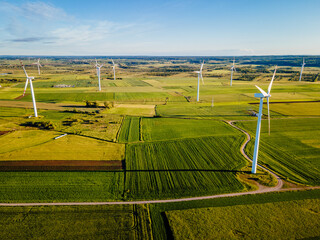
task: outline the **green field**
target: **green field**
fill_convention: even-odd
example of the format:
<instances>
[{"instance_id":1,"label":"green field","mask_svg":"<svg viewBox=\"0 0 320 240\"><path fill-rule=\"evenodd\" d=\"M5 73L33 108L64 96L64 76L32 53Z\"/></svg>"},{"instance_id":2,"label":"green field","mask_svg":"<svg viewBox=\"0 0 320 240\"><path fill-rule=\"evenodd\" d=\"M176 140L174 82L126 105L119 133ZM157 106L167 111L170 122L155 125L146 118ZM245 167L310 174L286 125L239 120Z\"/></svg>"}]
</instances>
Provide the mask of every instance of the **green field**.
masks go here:
<instances>
[{"instance_id":1,"label":"green field","mask_svg":"<svg viewBox=\"0 0 320 240\"><path fill-rule=\"evenodd\" d=\"M90 201L104 201L121 199L123 191L123 183L124 181L122 172L0 172L0 202L67 202Z\"/></svg>"},{"instance_id":2,"label":"green field","mask_svg":"<svg viewBox=\"0 0 320 240\"><path fill-rule=\"evenodd\" d=\"M120 143L135 142L139 141L140 139L140 118L138 117L127 116L123 121L119 135L118 140Z\"/></svg>"},{"instance_id":3,"label":"green field","mask_svg":"<svg viewBox=\"0 0 320 240\"><path fill-rule=\"evenodd\" d=\"M142 118L142 133L144 141L151 141L171 139L192 138L202 137L209 136L228 136L241 135L241 133L228 125L228 124L221 121L211 120L180 119L172 118Z\"/></svg>"},{"instance_id":4,"label":"green field","mask_svg":"<svg viewBox=\"0 0 320 240\"><path fill-rule=\"evenodd\" d=\"M61 135L61 134L54 132L46 133L42 131L25 131L23 132L15 132L2 136L0 159L3 160L122 160L124 157L124 150L125 146L122 144L112 143L98 140L74 135L69 135L55 140L52 138ZM28 136L28 141L23 140Z\"/></svg>"},{"instance_id":5,"label":"green field","mask_svg":"<svg viewBox=\"0 0 320 240\"><path fill-rule=\"evenodd\" d=\"M319 185L320 181L320 142L318 137L320 133L319 122L319 118L302 118L300 119L275 119L271 121L271 136L268 135L268 130L267 121L262 121L261 136L259 156L259 162L264 164L289 180L295 181L300 183L312 185ZM243 121L236 123L238 126L247 130L253 135L255 134L256 122L254 121ZM247 145L247 153L252 156L254 144L254 139Z\"/></svg>"},{"instance_id":6,"label":"green field","mask_svg":"<svg viewBox=\"0 0 320 240\"><path fill-rule=\"evenodd\" d=\"M148 220L149 215L147 207L143 205L124 205L118 206L68 206L24 207L0 207L1 214L0 217L0 222L2 230L0 233L0 239L152 239L152 235L150 223Z\"/></svg>"},{"instance_id":7,"label":"green field","mask_svg":"<svg viewBox=\"0 0 320 240\"><path fill-rule=\"evenodd\" d=\"M229 148L233 148L238 149L244 138L243 136L230 136L228 137L212 137L174 141L157 142L140 144L128 144L126 150L126 177L125 190L127 197L140 199L151 198L168 198L184 196L194 196L200 194L205 195L237 191L243 191L247 188L237 179L237 173L246 163L242 155L237 151L230 153Z\"/></svg>"},{"instance_id":8,"label":"green field","mask_svg":"<svg viewBox=\"0 0 320 240\"><path fill-rule=\"evenodd\" d=\"M237 239L241 238L250 239L296 239L320 237L320 199L313 199L311 200L304 200L275 203L256 204L240 206L222 207L173 211L165 212L175 239Z\"/></svg>"},{"instance_id":9,"label":"green field","mask_svg":"<svg viewBox=\"0 0 320 240\"><path fill-rule=\"evenodd\" d=\"M34 85L39 117L33 118L32 101L29 88L26 96L22 98L25 77L18 60L11 57L0 57L0 160L5 164L15 164L14 160L61 160L90 160L81 163L94 164L91 160L105 160L117 170L83 170L61 171L46 169L42 171L0 171L0 202L70 202L123 201L167 199L250 191L258 188L257 183L270 187L274 182L268 173L259 171L255 176L249 173L251 165L240 153L240 147L247 136L228 124L230 120L250 134L252 138L244 150L252 157L259 99L253 97L257 90L254 85L267 89L272 76L275 63L279 65L270 98L271 136L267 132L267 108L264 104L259 162L286 180L284 188L312 186L319 186L320 172L320 128L320 86L319 81L320 62L318 56L310 57L302 81L298 83L301 56L252 56L237 57L237 70L234 74L233 87L229 86L232 57L117 57L117 79L113 80L109 59L102 57L97 60L106 67L101 76L102 91L98 92L98 80L93 65L95 60L88 57L48 57L39 76L35 66L23 59L29 76L35 76ZM213 236L223 239L232 237L258 239L281 239L281 235L290 238L319 238L319 190L277 193L184 202L125 206L33 207L0 207L1 239L24 238L49 239L63 238L70 239L156 239L207 239ZM197 85L196 72L202 59L206 62L203 74L205 84L200 84L200 101L196 103ZM64 88L53 87L64 84L73 86ZM56 140L54 138L65 133L69 135ZM91 106L86 106L86 101L91 101ZM252 231L248 231L247 226L251 226Z\"/></svg>"},{"instance_id":10,"label":"green field","mask_svg":"<svg viewBox=\"0 0 320 240\"><path fill-rule=\"evenodd\" d=\"M289 201L293 201L309 199L314 199L319 201L320 197L320 190L313 190L309 191L290 191L278 193L272 193L252 195L248 195L236 197L221 198L213 199L190 201L186 202L172 203L168 203L154 204L150 205L151 221L152 219L154 239L173 239L173 234L168 222L168 220L165 215L166 212L177 211L175 210L185 211L192 210L196 211L197 209L202 210L215 208L232 207L236 208L239 206L242 208L246 207L250 207L252 205L262 205L266 203L285 203ZM242 222L248 218L241 216L241 220ZM216 216L212 215L213 219ZM286 232L283 232L284 237ZM317 220L319 222L319 215ZM247 210L245 214L248 214ZM208 224L212 224L209 221ZM198 222L201 224L203 222ZM189 216L185 216L186 218Z\"/></svg>"}]
</instances>

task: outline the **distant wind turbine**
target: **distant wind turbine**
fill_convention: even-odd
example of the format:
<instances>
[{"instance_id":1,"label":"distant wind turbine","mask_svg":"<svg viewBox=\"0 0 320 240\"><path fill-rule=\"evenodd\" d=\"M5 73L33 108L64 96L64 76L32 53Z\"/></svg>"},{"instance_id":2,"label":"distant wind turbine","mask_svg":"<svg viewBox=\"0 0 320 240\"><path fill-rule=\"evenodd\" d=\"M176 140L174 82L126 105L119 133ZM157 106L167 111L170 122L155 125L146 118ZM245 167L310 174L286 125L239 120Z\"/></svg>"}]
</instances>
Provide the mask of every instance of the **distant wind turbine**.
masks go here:
<instances>
[{"instance_id":1,"label":"distant wind turbine","mask_svg":"<svg viewBox=\"0 0 320 240\"><path fill-rule=\"evenodd\" d=\"M38 61L32 64L36 64L38 69L38 73L40 76L40 67L42 67L42 65L40 63L40 58L37 60Z\"/></svg>"},{"instance_id":2,"label":"distant wind turbine","mask_svg":"<svg viewBox=\"0 0 320 240\"><path fill-rule=\"evenodd\" d=\"M302 77L302 75L304 68L305 64L305 60L303 57L303 61L301 69L299 81L301 81Z\"/></svg>"},{"instance_id":3,"label":"distant wind turbine","mask_svg":"<svg viewBox=\"0 0 320 240\"><path fill-rule=\"evenodd\" d=\"M111 59L113 66L112 67L114 76L114 80L116 80L115 69L116 66L113 60L114 59Z\"/></svg>"},{"instance_id":4,"label":"distant wind turbine","mask_svg":"<svg viewBox=\"0 0 320 240\"><path fill-rule=\"evenodd\" d=\"M200 78L201 78L203 85L204 83L202 74L202 70L204 65L204 61L203 61L200 68L200 71L193 71L198 74L198 78L197 93L197 102L199 102L199 98L200 82Z\"/></svg>"},{"instance_id":5,"label":"distant wind turbine","mask_svg":"<svg viewBox=\"0 0 320 240\"><path fill-rule=\"evenodd\" d=\"M99 65L96 59L95 58L96 64L95 66L97 70L98 81L99 87L99 91L101 91L101 87L100 76L100 68L104 65Z\"/></svg>"},{"instance_id":6,"label":"distant wind turbine","mask_svg":"<svg viewBox=\"0 0 320 240\"><path fill-rule=\"evenodd\" d=\"M269 135L270 133L270 120L269 103L269 99L271 96L270 94L272 86L275 76L277 68L277 66L276 65L273 76L268 88L268 92L267 93L259 87L256 84L256 86L260 92L261 93L255 93L254 96L261 99L260 100L259 111L257 125L255 142L253 158L252 171L253 174L257 173L256 172L258 156L259 146L260 137L261 123L262 112L263 106L263 102L264 98L267 98L268 115L269 131Z\"/></svg>"},{"instance_id":7,"label":"distant wind turbine","mask_svg":"<svg viewBox=\"0 0 320 240\"><path fill-rule=\"evenodd\" d=\"M22 62L20 61L22 67L27 78L26 80L25 87L23 95L24 97L28 84L29 81L30 83L30 87L32 98L34 111L35 117L38 117L37 111L35 98L34 93L32 81L35 78L33 77L29 77Z\"/></svg>"},{"instance_id":8,"label":"distant wind turbine","mask_svg":"<svg viewBox=\"0 0 320 240\"><path fill-rule=\"evenodd\" d=\"M233 75L233 71L237 72L236 71L235 64L235 57L233 60L233 64L231 68L231 75L230 86L232 86Z\"/></svg>"}]
</instances>

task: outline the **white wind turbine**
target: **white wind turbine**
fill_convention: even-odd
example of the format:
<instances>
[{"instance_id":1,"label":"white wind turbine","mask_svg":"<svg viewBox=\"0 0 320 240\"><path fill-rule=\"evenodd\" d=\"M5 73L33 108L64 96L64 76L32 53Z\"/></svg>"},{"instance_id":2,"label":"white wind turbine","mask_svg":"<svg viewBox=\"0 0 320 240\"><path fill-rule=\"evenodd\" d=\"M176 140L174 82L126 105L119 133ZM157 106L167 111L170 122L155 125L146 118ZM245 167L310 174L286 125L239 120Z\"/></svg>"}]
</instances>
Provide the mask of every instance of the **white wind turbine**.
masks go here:
<instances>
[{"instance_id":1,"label":"white wind turbine","mask_svg":"<svg viewBox=\"0 0 320 240\"><path fill-rule=\"evenodd\" d=\"M36 64L38 69L38 73L40 76L40 67L42 67L42 65L40 63L40 58L37 60L38 61L32 64Z\"/></svg>"},{"instance_id":2,"label":"white wind turbine","mask_svg":"<svg viewBox=\"0 0 320 240\"><path fill-rule=\"evenodd\" d=\"M268 92L267 93L256 85L256 86L259 90L262 93L255 93L254 96L261 99L260 100L259 111L257 125L255 142L253 158L252 171L253 174L257 173L256 172L258 155L259 147L260 136L261 124L262 111L263 107L263 102L264 98L267 98L268 118L269 130L269 135L270 133L270 120L269 103L269 99L271 96L270 94L272 86L275 76L277 68L277 66L276 65L273 76L268 88Z\"/></svg>"},{"instance_id":3,"label":"white wind turbine","mask_svg":"<svg viewBox=\"0 0 320 240\"><path fill-rule=\"evenodd\" d=\"M305 65L305 60L303 57L303 61L301 69L299 81L301 81L302 77L303 70Z\"/></svg>"},{"instance_id":4,"label":"white wind turbine","mask_svg":"<svg viewBox=\"0 0 320 240\"><path fill-rule=\"evenodd\" d=\"M23 68L25 74L27 78L26 80L25 87L23 95L24 97L27 88L28 82L30 82L30 86L32 98L34 111L35 117L38 117L37 111L35 98L34 93L32 81L35 78L33 77L29 77L22 62L20 60L21 65Z\"/></svg>"},{"instance_id":5,"label":"white wind turbine","mask_svg":"<svg viewBox=\"0 0 320 240\"><path fill-rule=\"evenodd\" d=\"M202 74L202 70L204 65L204 61L203 61L200 68L200 71L193 71L198 74L198 78L197 91L197 102L199 102L199 98L200 82L200 78L201 78L203 85L204 83Z\"/></svg>"},{"instance_id":6,"label":"white wind turbine","mask_svg":"<svg viewBox=\"0 0 320 240\"><path fill-rule=\"evenodd\" d=\"M95 58L96 64L95 66L97 70L98 81L99 87L99 91L101 91L101 87L100 76L100 68L104 65L99 65L96 59Z\"/></svg>"},{"instance_id":7,"label":"white wind turbine","mask_svg":"<svg viewBox=\"0 0 320 240\"><path fill-rule=\"evenodd\" d=\"M230 86L232 86L233 75L233 71L237 72L236 71L235 64L235 57L233 60L233 64L231 68L231 75Z\"/></svg>"},{"instance_id":8,"label":"white wind turbine","mask_svg":"<svg viewBox=\"0 0 320 240\"><path fill-rule=\"evenodd\" d=\"M116 66L113 60L114 59L111 59L113 66L112 67L114 76L114 80L116 80L115 69Z\"/></svg>"}]
</instances>

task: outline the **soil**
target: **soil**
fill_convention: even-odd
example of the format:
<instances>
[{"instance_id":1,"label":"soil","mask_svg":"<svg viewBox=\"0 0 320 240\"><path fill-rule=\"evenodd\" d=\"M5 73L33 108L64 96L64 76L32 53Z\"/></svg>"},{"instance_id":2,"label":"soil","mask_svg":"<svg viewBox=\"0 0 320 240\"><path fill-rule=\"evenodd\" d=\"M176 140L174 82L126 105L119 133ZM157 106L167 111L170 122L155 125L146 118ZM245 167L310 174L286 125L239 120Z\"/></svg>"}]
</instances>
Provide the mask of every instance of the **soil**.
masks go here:
<instances>
[{"instance_id":1,"label":"soil","mask_svg":"<svg viewBox=\"0 0 320 240\"><path fill-rule=\"evenodd\" d=\"M101 171L116 170L120 170L124 169L124 162L118 160L102 161L70 160L29 160L27 161L0 161L0 171Z\"/></svg>"},{"instance_id":2,"label":"soil","mask_svg":"<svg viewBox=\"0 0 320 240\"><path fill-rule=\"evenodd\" d=\"M30 95L31 94L27 94L23 95L25 96L21 95L16 98L15 99L15 100L19 100L26 96Z\"/></svg>"}]
</instances>

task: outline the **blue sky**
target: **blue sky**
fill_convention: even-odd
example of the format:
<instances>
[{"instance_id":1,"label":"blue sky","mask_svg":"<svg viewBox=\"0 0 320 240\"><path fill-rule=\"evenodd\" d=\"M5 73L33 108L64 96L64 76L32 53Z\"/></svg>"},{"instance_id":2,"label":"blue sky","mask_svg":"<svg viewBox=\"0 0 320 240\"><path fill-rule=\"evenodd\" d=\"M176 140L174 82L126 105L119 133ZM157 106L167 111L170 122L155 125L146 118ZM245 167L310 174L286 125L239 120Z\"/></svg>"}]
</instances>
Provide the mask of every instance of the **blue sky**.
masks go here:
<instances>
[{"instance_id":1,"label":"blue sky","mask_svg":"<svg viewBox=\"0 0 320 240\"><path fill-rule=\"evenodd\" d=\"M41 1L15 0L5 1L0 0L0 55L171 55L202 55L218 56L225 55L229 56L240 55L283 55L287 54L310 55L320 55L320 0L271 0L267 1L255 0L139 0L116 1L61 0Z\"/></svg>"}]
</instances>

